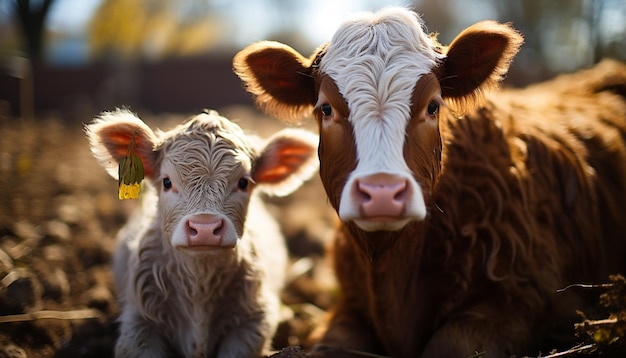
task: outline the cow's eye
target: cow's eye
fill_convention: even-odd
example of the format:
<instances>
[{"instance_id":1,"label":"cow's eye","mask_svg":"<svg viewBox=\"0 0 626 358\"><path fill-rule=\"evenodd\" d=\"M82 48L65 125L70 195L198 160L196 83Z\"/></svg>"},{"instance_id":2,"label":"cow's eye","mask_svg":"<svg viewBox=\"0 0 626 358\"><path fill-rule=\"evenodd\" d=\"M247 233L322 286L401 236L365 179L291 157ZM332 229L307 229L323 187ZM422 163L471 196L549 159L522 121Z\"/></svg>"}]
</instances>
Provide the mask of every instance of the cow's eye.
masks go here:
<instances>
[{"instance_id":1,"label":"cow's eye","mask_svg":"<svg viewBox=\"0 0 626 358\"><path fill-rule=\"evenodd\" d=\"M321 104L320 110L323 115L323 116L327 117L331 115L332 115L332 108L330 104L323 104L322 106Z\"/></svg>"},{"instance_id":2,"label":"cow's eye","mask_svg":"<svg viewBox=\"0 0 626 358\"><path fill-rule=\"evenodd\" d=\"M427 113L432 116L436 115L438 113L440 106L436 101L433 101L429 103L427 109Z\"/></svg>"},{"instance_id":3,"label":"cow's eye","mask_svg":"<svg viewBox=\"0 0 626 358\"><path fill-rule=\"evenodd\" d=\"M245 191L247 190L249 184L249 180L245 178L240 178L237 185L240 190Z\"/></svg>"},{"instance_id":4,"label":"cow's eye","mask_svg":"<svg viewBox=\"0 0 626 358\"><path fill-rule=\"evenodd\" d=\"M166 177L165 179L164 177L162 181L164 190L167 191L171 189L173 185L171 179Z\"/></svg>"}]
</instances>

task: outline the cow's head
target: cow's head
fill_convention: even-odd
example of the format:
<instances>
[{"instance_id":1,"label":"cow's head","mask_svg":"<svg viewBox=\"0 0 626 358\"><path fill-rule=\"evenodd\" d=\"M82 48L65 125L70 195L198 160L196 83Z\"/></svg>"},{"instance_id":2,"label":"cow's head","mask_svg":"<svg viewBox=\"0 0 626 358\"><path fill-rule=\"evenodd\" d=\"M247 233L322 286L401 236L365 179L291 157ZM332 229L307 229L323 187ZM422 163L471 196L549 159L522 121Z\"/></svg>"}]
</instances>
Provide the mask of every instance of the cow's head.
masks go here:
<instances>
[{"instance_id":1,"label":"cow's head","mask_svg":"<svg viewBox=\"0 0 626 358\"><path fill-rule=\"evenodd\" d=\"M319 125L320 136L319 153L321 178L331 203L343 221L352 221L365 231L398 230L413 220L423 220L427 213L427 203L440 172L442 143L439 131L439 117L444 110L465 108L477 101L482 92L498 84L522 42L522 37L508 25L490 21L480 22L466 29L447 47L440 46L433 37L426 34L422 21L417 14L404 8L391 7L376 13L363 13L344 23L329 42L307 58L284 44L266 41L250 45L234 57L234 69L256 100L257 105L266 112L284 120L291 120L303 115L312 108Z\"/></svg>"},{"instance_id":2,"label":"cow's head","mask_svg":"<svg viewBox=\"0 0 626 358\"><path fill-rule=\"evenodd\" d=\"M296 189L317 170L318 163L315 154L317 136L305 130L286 129L277 133L266 142L258 145L236 124L214 112L202 113L167 132L155 131L126 109L103 113L86 128L93 153L100 163L116 179L118 175L118 162L126 154L132 137L136 145L136 152L144 165L146 178L159 193L157 220L164 239L173 247L182 252L198 255L235 247L243 234L249 200L252 190L263 190L270 194L285 195Z\"/></svg>"}]
</instances>

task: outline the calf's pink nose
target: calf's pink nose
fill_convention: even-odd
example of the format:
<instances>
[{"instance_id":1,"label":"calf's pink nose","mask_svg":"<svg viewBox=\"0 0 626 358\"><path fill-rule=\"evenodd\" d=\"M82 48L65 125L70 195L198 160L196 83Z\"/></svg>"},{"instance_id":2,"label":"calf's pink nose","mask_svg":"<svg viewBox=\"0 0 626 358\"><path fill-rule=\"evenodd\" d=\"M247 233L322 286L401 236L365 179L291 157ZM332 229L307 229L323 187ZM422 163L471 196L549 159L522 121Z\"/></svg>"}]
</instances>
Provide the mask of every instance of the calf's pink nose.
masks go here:
<instances>
[{"instance_id":1,"label":"calf's pink nose","mask_svg":"<svg viewBox=\"0 0 626 358\"><path fill-rule=\"evenodd\" d=\"M220 246L222 242L222 233L224 225L223 219L217 218L210 215L198 215L188 220L186 229L187 239L189 246Z\"/></svg>"},{"instance_id":2,"label":"calf's pink nose","mask_svg":"<svg viewBox=\"0 0 626 358\"><path fill-rule=\"evenodd\" d=\"M398 217L402 215L405 209L410 187L405 179L392 176L378 176L373 180L369 181L365 179L360 180L356 182L357 190L359 196L361 213L365 217Z\"/></svg>"}]
</instances>

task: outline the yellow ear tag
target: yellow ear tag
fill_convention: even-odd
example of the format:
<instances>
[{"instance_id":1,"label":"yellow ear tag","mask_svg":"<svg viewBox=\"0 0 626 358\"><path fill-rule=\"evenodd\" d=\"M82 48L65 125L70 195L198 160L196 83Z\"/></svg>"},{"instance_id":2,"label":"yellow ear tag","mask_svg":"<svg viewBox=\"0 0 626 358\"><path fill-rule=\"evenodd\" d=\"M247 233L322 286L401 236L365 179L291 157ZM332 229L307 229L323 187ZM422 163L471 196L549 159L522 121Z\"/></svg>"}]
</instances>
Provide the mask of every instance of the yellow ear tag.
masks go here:
<instances>
[{"instance_id":1,"label":"yellow ear tag","mask_svg":"<svg viewBox=\"0 0 626 358\"><path fill-rule=\"evenodd\" d=\"M139 156L135 152L135 134L133 134L127 150L126 155L122 157L119 163L118 173L119 177L118 186L118 194L120 200L129 199L137 199L139 196L141 188L140 184L144 177L144 169L143 164Z\"/></svg>"}]
</instances>

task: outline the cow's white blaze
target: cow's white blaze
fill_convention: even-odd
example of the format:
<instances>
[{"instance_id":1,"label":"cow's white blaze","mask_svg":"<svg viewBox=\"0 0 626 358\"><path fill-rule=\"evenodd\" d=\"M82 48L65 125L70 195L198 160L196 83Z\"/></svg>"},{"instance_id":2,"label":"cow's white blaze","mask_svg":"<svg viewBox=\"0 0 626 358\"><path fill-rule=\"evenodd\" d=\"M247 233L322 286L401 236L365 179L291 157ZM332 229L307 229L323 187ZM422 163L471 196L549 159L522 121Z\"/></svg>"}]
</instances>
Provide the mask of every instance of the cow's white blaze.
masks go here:
<instances>
[{"instance_id":1,"label":"cow's white blaze","mask_svg":"<svg viewBox=\"0 0 626 358\"><path fill-rule=\"evenodd\" d=\"M333 79L348 105L350 112L349 120L353 128L356 146L357 164L343 189L339 210L340 217L345 221L354 220L363 230L397 230L413 219L422 220L427 213L422 192L403 156L403 148L406 135L406 127L411 116L411 100L415 85L424 74L429 73L444 55L435 51L435 45L425 32L421 19L415 14L391 9L375 13L362 13L344 24L335 34L320 65L322 71ZM384 173L406 179L411 195L402 216L398 220L381 222L364 219L359 208L359 200L355 196L354 187L359 178Z\"/></svg>"}]
</instances>

